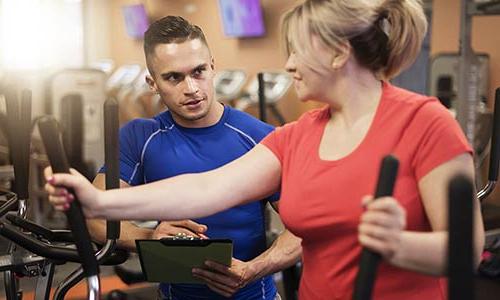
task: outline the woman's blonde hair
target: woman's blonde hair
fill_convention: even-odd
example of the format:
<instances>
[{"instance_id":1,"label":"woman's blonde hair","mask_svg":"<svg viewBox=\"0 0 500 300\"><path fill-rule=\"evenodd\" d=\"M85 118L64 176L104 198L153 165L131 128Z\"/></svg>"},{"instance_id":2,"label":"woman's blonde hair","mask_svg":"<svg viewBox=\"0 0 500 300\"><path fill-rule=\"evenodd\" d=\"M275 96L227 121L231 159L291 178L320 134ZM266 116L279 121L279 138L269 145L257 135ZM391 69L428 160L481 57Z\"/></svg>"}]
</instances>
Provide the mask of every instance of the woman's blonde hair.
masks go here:
<instances>
[{"instance_id":1,"label":"woman's blonde hair","mask_svg":"<svg viewBox=\"0 0 500 300\"><path fill-rule=\"evenodd\" d=\"M311 45L313 36L318 37L321 42L336 53L341 53L349 44L358 63L374 72L380 79L391 79L414 62L419 52L427 30L427 21L422 6L421 0L306 0L304 3L287 12L282 18L282 34L287 53L294 52L300 60L313 69L319 71L327 66L321 64Z\"/></svg>"}]
</instances>

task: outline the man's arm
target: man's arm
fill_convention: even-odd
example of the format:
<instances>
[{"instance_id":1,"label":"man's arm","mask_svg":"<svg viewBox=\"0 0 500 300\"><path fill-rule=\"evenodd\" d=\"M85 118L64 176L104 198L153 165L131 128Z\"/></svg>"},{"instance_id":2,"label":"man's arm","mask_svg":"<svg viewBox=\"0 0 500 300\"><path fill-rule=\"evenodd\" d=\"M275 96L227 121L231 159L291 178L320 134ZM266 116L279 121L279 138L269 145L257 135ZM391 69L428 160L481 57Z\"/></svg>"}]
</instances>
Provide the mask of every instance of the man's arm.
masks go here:
<instances>
[{"instance_id":1,"label":"man's arm","mask_svg":"<svg viewBox=\"0 0 500 300\"><path fill-rule=\"evenodd\" d=\"M135 242L136 239L151 239L153 235L154 230L151 229L141 228L128 221L121 221L120 226L120 238L117 242L118 247L131 251L136 251ZM90 233L94 241L103 244L106 239L106 221L101 219L87 219L87 225ZM93 185L99 189L104 190L105 188L105 174L100 173L94 178ZM126 188L130 186L120 179L120 188Z\"/></svg>"},{"instance_id":2,"label":"man's arm","mask_svg":"<svg viewBox=\"0 0 500 300\"><path fill-rule=\"evenodd\" d=\"M210 289L226 297L234 295L238 290L257 279L284 269L293 265L300 260L302 252L301 239L295 236L287 230L284 230L268 249L260 255L248 262L244 262L233 258L231 267L229 267L210 261L206 262L206 269L193 269L193 275L205 281ZM277 212L277 201L271 204Z\"/></svg>"}]
</instances>

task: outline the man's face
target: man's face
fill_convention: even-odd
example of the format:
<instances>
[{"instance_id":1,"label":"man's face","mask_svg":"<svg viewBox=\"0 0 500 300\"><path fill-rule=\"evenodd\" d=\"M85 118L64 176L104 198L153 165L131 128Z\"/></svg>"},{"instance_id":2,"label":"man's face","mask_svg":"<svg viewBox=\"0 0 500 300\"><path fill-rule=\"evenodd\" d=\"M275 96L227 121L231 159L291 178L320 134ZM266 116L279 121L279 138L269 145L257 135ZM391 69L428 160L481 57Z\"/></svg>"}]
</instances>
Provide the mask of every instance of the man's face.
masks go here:
<instances>
[{"instance_id":1,"label":"man's face","mask_svg":"<svg viewBox=\"0 0 500 300\"><path fill-rule=\"evenodd\" d=\"M155 47L154 54L149 57L152 75L146 78L151 88L160 94L162 100L168 108L176 122L182 126L189 127L201 127L211 125L217 112L214 108L218 104L214 99L214 89L213 85L214 69L213 60L207 47L200 39L194 39L179 43L160 44Z\"/></svg>"}]
</instances>

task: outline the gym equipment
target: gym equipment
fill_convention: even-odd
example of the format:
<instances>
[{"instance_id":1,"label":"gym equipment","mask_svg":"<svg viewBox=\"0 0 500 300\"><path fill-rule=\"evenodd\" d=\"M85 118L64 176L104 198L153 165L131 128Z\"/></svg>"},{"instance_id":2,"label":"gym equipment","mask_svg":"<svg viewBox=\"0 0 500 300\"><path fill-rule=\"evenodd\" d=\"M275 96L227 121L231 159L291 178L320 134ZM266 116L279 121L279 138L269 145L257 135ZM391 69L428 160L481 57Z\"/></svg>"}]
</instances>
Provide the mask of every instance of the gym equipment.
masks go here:
<instances>
[{"instance_id":1,"label":"gym equipment","mask_svg":"<svg viewBox=\"0 0 500 300\"><path fill-rule=\"evenodd\" d=\"M276 106L277 102L285 95L292 83L292 78L288 73L280 72L269 71L261 73L249 84L248 88L238 100L236 100L235 109L244 110L253 105L257 105L259 103L259 99L263 99L262 95L259 98L259 76L262 76L260 86L264 86L262 94L265 96L265 106L276 118L281 125L286 124L285 119ZM260 110L261 115L266 113L261 105Z\"/></svg>"},{"instance_id":2,"label":"gym equipment","mask_svg":"<svg viewBox=\"0 0 500 300\"><path fill-rule=\"evenodd\" d=\"M246 73L242 70L234 69L228 69L219 71L215 75L214 80L214 84L216 95L216 99L224 103L232 104L240 95L242 89L246 81L247 77Z\"/></svg>"},{"instance_id":3,"label":"gym equipment","mask_svg":"<svg viewBox=\"0 0 500 300\"><path fill-rule=\"evenodd\" d=\"M0 221L0 234L22 247L27 248L25 250L13 245L9 248L9 255L0 257L0 271L4 271L6 295L8 300L21 299L23 293L19 291L15 274L31 277L38 277L35 293L35 299L48 299L55 265L63 263L67 261L78 262L82 260L82 254L71 248L75 238L67 231L50 230L23 218L23 214L19 213L15 214L7 214L5 218L10 224ZM17 112L18 107L14 92L10 92L8 98L9 134L17 133L16 137L10 145L13 156L14 169L16 174L16 181L20 182L21 187L27 187L27 180L28 160L23 158L23 153L27 159L29 154L25 149L29 149L30 127L28 92L23 93L23 99L28 99L21 102L21 118ZM117 147L118 143L118 114L115 102L107 103L105 110L107 122L106 143L108 151L107 157L118 161ZM118 237L119 227L112 224L108 227L108 240L98 255L100 261L106 258L106 264L119 264L126 260L126 256L120 253L113 252L114 256L109 256L114 247L114 239ZM70 277L69 283L63 281L55 295L55 299L63 299L71 284L77 283L80 279L76 279L79 275L75 271L76 276ZM15 193L0 209L0 217L19 204ZM107 162L110 173L109 180L115 178L115 188L118 184L118 176L112 174L118 174L118 163ZM57 135L50 138L50 143L61 143ZM19 196L25 194L28 188L20 189ZM19 212L26 211L21 202ZM96 294L93 287L90 294ZM107 182L107 186L114 186ZM45 122L46 116L41 121ZM55 127L55 120L54 124L49 126ZM14 225L23 229L17 229ZM91 279L95 282L95 278Z\"/></svg>"},{"instance_id":4,"label":"gym equipment","mask_svg":"<svg viewBox=\"0 0 500 300\"><path fill-rule=\"evenodd\" d=\"M460 46L459 69L457 81L458 85L457 102L456 108L457 110L457 119L462 127L470 143L474 145L476 132L477 108L480 101L479 89L480 75L480 63L471 46L471 36L472 18L475 16L492 15L496 15L500 14L500 6L497 1L483 1L461 0Z\"/></svg>"},{"instance_id":5,"label":"gym equipment","mask_svg":"<svg viewBox=\"0 0 500 300\"><path fill-rule=\"evenodd\" d=\"M103 127L102 112L102 106L106 98L106 74L102 71L94 69L66 69L55 74L51 79L49 85L51 104L51 112L67 129L69 124L75 124L74 120L70 118L65 110L72 106L69 102L74 101L81 106L81 111L76 110L71 114L73 118L82 118L84 131L81 131L82 137L82 159L87 164L92 164L91 177L96 174L96 166L101 166L104 162L102 150L104 146L102 136ZM80 95L80 99L76 95Z\"/></svg>"},{"instance_id":6,"label":"gym equipment","mask_svg":"<svg viewBox=\"0 0 500 300\"><path fill-rule=\"evenodd\" d=\"M471 179L463 175L457 175L449 182L449 209L448 228L449 232L448 249L448 298L454 300L474 300L474 287L475 277L473 257L474 257L473 236L473 228L474 220L473 207L474 203L473 186Z\"/></svg>"},{"instance_id":7,"label":"gym equipment","mask_svg":"<svg viewBox=\"0 0 500 300\"><path fill-rule=\"evenodd\" d=\"M435 55L431 60L429 76L429 87L428 91L430 95L436 95L447 108L456 108L458 105L458 75L460 58L459 53L447 52ZM478 62L478 77L477 86L479 98L481 102L485 103L488 97L489 83L489 69L490 59L488 54L484 53L475 53L474 55Z\"/></svg>"},{"instance_id":8,"label":"gym equipment","mask_svg":"<svg viewBox=\"0 0 500 300\"><path fill-rule=\"evenodd\" d=\"M142 69L140 65L136 64L127 64L129 65L124 65L115 70L108 79L106 83L106 91L109 93L114 91L118 91L122 87L129 85L139 76Z\"/></svg>"},{"instance_id":9,"label":"gym equipment","mask_svg":"<svg viewBox=\"0 0 500 300\"><path fill-rule=\"evenodd\" d=\"M489 132L492 125L492 113L486 106L489 89L489 55L482 53L478 53L473 55L478 64L477 73L476 75L477 79L473 88L477 90L479 99L475 105L475 110L474 139L472 144L474 148L476 156L476 169L479 169L487 155L488 149ZM457 115L459 110L460 100L458 97L458 85L459 75L457 75L459 70L460 56L456 53L442 53L432 57L429 78L429 94L434 95L448 108ZM477 183L481 186L481 181Z\"/></svg>"},{"instance_id":10,"label":"gym equipment","mask_svg":"<svg viewBox=\"0 0 500 300\"><path fill-rule=\"evenodd\" d=\"M375 280L377 266L381 259L381 255L363 247L359 265L359 269L356 278L353 296L353 300L367 300L372 299L372 292ZM380 170L374 198L375 199L386 196L392 195L399 165L399 161L393 156L389 155L383 158Z\"/></svg>"},{"instance_id":11,"label":"gym equipment","mask_svg":"<svg viewBox=\"0 0 500 300\"><path fill-rule=\"evenodd\" d=\"M99 299L100 295L99 274L99 270L98 263L93 251L89 232L88 232L84 216L80 204L76 198L70 203L70 207L66 212L71 230L75 238L75 242L79 256L81 257L83 271L87 278L88 299ZM53 171L59 173L69 173L69 167L62 145L59 141L55 120L48 117L39 121L39 127Z\"/></svg>"}]
</instances>

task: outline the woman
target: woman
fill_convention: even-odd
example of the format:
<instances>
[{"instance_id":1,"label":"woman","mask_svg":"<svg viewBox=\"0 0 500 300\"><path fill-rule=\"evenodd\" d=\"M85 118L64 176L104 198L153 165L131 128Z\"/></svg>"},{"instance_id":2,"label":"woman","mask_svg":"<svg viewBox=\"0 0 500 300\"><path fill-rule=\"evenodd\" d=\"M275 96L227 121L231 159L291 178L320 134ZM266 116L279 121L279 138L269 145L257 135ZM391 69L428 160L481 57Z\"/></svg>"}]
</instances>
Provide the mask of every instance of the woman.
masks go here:
<instances>
[{"instance_id":1,"label":"woman","mask_svg":"<svg viewBox=\"0 0 500 300\"><path fill-rule=\"evenodd\" d=\"M390 85L387 81L413 62L419 51L427 26L420 0L390 0L384 1L362 0L309 0L287 13L283 19L283 32L289 56L285 69L293 75L298 98L303 101L313 99L328 104L325 108L308 112L297 121L279 128L245 156L219 169L201 174L192 174L129 189L104 192L96 190L83 177L59 174L49 177L46 189L51 194L50 201L60 209L66 208L73 197L57 185L72 187L82 202L86 216L116 219L179 219L205 216L270 194L281 188L280 214L287 228L302 239L303 253L303 271L299 294L301 299L350 299L362 246L382 254L384 260L378 272L374 293L375 299L445 299L440 279L446 268L446 217L447 185L450 178L460 172L474 177L472 152L457 124L436 99L418 95ZM400 168L393 197L385 197L373 202L370 195L374 191L381 159L390 152L400 159ZM477 201L475 207L475 248L478 255L484 243L481 215ZM150 199L147 203L135 199Z\"/></svg>"}]
</instances>

